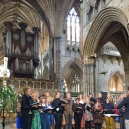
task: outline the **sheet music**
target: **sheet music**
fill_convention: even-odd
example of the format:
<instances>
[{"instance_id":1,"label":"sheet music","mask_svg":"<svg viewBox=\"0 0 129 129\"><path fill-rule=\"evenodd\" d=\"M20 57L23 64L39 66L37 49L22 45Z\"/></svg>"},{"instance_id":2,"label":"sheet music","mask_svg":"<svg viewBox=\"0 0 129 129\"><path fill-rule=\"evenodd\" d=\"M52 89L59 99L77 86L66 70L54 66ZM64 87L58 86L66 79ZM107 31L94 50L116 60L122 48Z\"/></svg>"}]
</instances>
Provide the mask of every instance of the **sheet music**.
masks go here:
<instances>
[{"instance_id":1,"label":"sheet music","mask_svg":"<svg viewBox=\"0 0 129 129\"><path fill-rule=\"evenodd\" d=\"M116 114L104 114L105 116L112 117L118 117L120 115Z\"/></svg>"}]
</instances>

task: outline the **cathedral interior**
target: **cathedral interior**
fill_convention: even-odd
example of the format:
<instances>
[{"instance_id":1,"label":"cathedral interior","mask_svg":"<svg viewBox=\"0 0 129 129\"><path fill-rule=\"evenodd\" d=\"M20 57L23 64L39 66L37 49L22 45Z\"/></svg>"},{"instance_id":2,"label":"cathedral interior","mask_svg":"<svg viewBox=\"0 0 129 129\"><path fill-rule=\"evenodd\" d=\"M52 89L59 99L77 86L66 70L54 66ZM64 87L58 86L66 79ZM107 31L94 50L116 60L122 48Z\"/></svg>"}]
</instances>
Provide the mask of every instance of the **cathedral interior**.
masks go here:
<instances>
[{"instance_id":1,"label":"cathedral interior","mask_svg":"<svg viewBox=\"0 0 129 129\"><path fill-rule=\"evenodd\" d=\"M63 99L66 92L69 92L73 98L77 97L79 93L82 93L85 98L92 92L94 98L96 98L100 92L104 95L110 92L115 103L117 102L121 94L127 94L129 87L129 0L0 0L0 87L4 86L7 87L10 85L14 86L14 89L18 95L23 93L23 87L30 86L32 94L35 91L42 95L49 92L52 97L54 97L56 91L60 91ZM4 107L2 110L4 115Z\"/></svg>"},{"instance_id":2,"label":"cathedral interior","mask_svg":"<svg viewBox=\"0 0 129 129\"><path fill-rule=\"evenodd\" d=\"M48 90L52 94L57 90L74 93L78 93L82 92L85 97L91 93L95 96L100 92L111 92L116 100L120 94L127 92L127 88L129 85L129 23L128 25L129 17L129 0L0 0L0 56L0 84L3 85L3 80L6 80L7 85L13 84L16 91L20 93L24 86L30 86L32 90L37 90L41 94Z\"/></svg>"}]
</instances>

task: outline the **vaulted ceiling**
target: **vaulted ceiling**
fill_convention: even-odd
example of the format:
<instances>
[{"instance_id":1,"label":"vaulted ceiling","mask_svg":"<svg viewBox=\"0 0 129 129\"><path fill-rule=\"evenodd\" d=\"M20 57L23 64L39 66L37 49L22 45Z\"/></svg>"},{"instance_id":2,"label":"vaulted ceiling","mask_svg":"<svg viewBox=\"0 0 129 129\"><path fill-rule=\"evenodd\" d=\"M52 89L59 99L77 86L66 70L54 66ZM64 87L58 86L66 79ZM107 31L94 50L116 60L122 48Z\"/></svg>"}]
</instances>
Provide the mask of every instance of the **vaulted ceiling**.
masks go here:
<instances>
[{"instance_id":1,"label":"vaulted ceiling","mask_svg":"<svg viewBox=\"0 0 129 129\"><path fill-rule=\"evenodd\" d=\"M77 9L79 9L79 0L0 0L0 64L4 63L3 62L4 51L3 50L3 38L1 33L5 31L4 21L12 21L15 27L19 27L17 25L18 22L24 22L28 24L27 31L31 31L31 28L34 27L39 27L44 30L44 26L47 31L48 31L48 35L52 35L52 31L54 31L52 26L55 19L58 19L57 25L63 26L59 23L62 23L68 13L69 10L72 5L76 6ZM63 19L61 20L59 20L59 19ZM59 14L60 12L60 16ZM41 32L43 32L42 30ZM43 37L42 35L41 37ZM44 46L43 44L42 46ZM60 17L61 16L63 17ZM59 32L60 34L60 31Z\"/></svg>"}]
</instances>

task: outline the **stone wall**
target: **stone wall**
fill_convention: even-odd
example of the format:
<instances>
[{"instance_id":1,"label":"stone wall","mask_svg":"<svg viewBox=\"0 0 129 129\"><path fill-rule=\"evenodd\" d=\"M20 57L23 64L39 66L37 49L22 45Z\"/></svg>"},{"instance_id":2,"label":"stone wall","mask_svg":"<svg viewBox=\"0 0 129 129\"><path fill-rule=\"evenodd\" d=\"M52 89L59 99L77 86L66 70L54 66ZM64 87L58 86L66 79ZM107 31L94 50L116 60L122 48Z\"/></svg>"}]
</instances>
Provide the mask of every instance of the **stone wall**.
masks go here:
<instances>
[{"instance_id":1,"label":"stone wall","mask_svg":"<svg viewBox=\"0 0 129 129\"><path fill-rule=\"evenodd\" d=\"M39 79L34 79L18 78L7 78L7 85L11 85L10 84L14 86L14 90L17 92L22 92L22 91L25 86L29 86L30 87L32 92L37 91L41 94L42 94L47 91L49 91L53 96L55 93L55 92L60 90L59 86L59 82L57 81L53 82L55 81L51 81ZM0 80L0 85L2 85L3 81L2 82L2 77Z\"/></svg>"}]
</instances>

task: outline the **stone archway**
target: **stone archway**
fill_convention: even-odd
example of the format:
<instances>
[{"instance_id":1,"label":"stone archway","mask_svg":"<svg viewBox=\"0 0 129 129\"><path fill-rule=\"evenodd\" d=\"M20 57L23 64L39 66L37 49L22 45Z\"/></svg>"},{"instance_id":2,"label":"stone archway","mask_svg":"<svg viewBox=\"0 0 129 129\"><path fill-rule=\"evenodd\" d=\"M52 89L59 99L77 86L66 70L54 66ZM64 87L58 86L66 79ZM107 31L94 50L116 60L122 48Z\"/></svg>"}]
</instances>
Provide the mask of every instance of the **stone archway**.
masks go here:
<instances>
[{"instance_id":1,"label":"stone archway","mask_svg":"<svg viewBox=\"0 0 129 129\"><path fill-rule=\"evenodd\" d=\"M123 86L124 86L123 82L124 82L123 78L124 79L122 75L121 75L117 72L113 74L110 78L109 83L109 87L108 87L110 92L115 92L113 91L118 92L123 92L124 90Z\"/></svg>"},{"instance_id":2,"label":"stone archway","mask_svg":"<svg viewBox=\"0 0 129 129\"><path fill-rule=\"evenodd\" d=\"M78 93L80 89L81 91L82 89L82 80L83 72L82 71L81 60L77 59L73 59L71 60L70 60L64 65L63 70L63 77L65 80L65 84L67 84L68 91L76 92L75 91L74 89L77 89L72 87L74 86L74 84L76 83L76 86L80 87L78 88L79 90L78 89ZM76 78L76 80L77 80L73 85L73 80L75 80L74 78Z\"/></svg>"},{"instance_id":3,"label":"stone archway","mask_svg":"<svg viewBox=\"0 0 129 129\"><path fill-rule=\"evenodd\" d=\"M85 57L87 57L94 54L97 46L98 46L98 45L100 41L103 36L103 35L108 28L111 23L115 21L116 22L121 23L125 28L128 34L128 32L127 25L128 21L125 15L119 8L115 7L109 7L107 8L106 8L101 11L100 12L97 16L92 24L92 25L86 38L86 40L84 46L83 52Z\"/></svg>"},{"instance_id":4,"label":"stone archway","mask_svg":"<svg viewBox=\"0 0 129 129\"><path fill-rule=\"evenodd\" d=\"M128 33L127 25L128 21L125 15L119 8L115 7L108 7L100 11L100 12L97 16L92 24L92 25L86 38L83 51L84 55L84 59L86 59L91 56L95 55L95 53L98 53L103 46L104 45L108 42L110 41L113 43L120 53L123 61L125 73L125 80L126 86L129 85L129 53L128 36L129 31ZM84 63L87 64L87 62L88 61L84 60Z\"/></svg>"}]
</instances>

